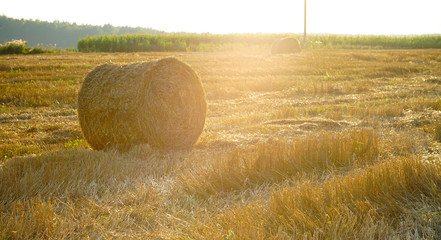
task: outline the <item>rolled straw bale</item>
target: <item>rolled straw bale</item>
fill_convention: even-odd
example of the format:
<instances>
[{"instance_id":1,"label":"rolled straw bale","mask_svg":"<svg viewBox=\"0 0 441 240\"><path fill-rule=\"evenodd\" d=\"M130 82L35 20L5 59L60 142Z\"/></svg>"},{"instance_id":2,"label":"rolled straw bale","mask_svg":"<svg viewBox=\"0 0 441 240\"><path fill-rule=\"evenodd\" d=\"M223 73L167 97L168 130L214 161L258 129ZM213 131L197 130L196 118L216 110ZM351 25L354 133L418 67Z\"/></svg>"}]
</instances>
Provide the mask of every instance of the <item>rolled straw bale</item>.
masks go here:
<instances>
[{"instance_id":1,"label":"rolled straw bale","mask_svg":"<svg viewBox=\"0 0 441 240\"><path fill-rule=\"evenodd\" d=\"M133 63L125 65L105 64L97 67L87 75L78 95L78 113L80 125L84 136L92 148L97 150L115 147L121 150L126 150L132 146L142 143L147 143L153 146L166 149L191 147L197 140L201 133L204 126L207 107L204 89L199 77L190 66L174 58L165 58L157 61Z\"/></svg>"},{"instance_id":2,"label":"rolled straw bale","mask_svg":"<svg viewBox=\"0 0 441 240\"><path fill-rule=\"evenodd\" d=\"M271 53L274 54L293 53L297 53L301 51L301 48L299 40L295 38L289 37L285 38L282 38L275 41L272 46Z\"/></svg>"}]
</instances>

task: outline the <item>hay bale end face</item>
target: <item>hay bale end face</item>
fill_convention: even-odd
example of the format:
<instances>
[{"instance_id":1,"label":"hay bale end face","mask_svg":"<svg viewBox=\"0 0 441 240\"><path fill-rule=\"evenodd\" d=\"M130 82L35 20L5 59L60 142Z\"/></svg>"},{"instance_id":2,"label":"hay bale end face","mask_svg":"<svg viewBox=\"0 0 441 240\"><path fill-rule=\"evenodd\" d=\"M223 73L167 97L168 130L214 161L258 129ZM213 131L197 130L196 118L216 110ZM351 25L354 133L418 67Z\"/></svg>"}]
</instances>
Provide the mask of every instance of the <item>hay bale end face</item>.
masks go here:
<instances>
[{"instance_id":1,"label":"hay bale end face","mask_svg":"<svg viewBox=\"0 0 441 240\"><path fill-rule=\"evenodd\" d=\"M276 40L273 44L272 46L271 53L274 54L294 53L297 53L302 51L301 46L299 40L295 38L289 37L288 38L284 38Z\"/></svg>"},{"instance_id":2,"label":"hay bale end face","mask_svg":"<svg viewBox=\"0 0 441 240\"><path fill-rule=\"evenodd\" d=\"M87 75L78 95L78 113L80 125L84 136L92 148L98 150L114 147L120 150L128 150L131 146L143 143L147 143L153 146L164 149L181 148L189 148L196 142L202 131L205 121L207 107L205 93L199 77L190 66L174 58L167 58L156 61L135 63L125 65L105 64L97 67Z\"/></svg>"}]
</instances>

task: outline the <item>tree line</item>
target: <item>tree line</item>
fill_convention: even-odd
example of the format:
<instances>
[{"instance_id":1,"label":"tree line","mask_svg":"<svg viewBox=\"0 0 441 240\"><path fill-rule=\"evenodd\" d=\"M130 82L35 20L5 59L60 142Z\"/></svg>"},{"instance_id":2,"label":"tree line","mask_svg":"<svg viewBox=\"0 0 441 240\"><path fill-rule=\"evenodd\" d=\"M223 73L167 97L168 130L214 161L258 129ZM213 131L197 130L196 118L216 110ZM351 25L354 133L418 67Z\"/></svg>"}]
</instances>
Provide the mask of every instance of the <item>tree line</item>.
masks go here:
<instances>
[{"instance_id":1,"label":"tree line","mask_svg":"<svg viewBox=\"0 0 441 240\"><path fill-rule=\"evenodd\" d=\"M21 39L27 41L29 46L52 46L58 48L76 48L79 40L88 36L114 35L137 34L158 34L163 32L149 28L133 27L117 27L107 24L103 26L87 25L81 25L73 23L58 21L51 22L36 20L14 19L0 14L0 43L10 42L9 41Z\"/></svg>"},{"instance_id":2,"label":"tree line","mask_svg":"<svg viewBox=\"0 0 441 240\"><path fill-rule=\"evenodd\" d=\"M302 34L202 34L180 33L168 33L149 28L117 27L107 24L103 26L87 25L57 21L51 22L36 20L13 19L0 14L0 44L21 39L27 42L27 46L35 48L39 46L77 49L82 52L125 52L148 51L215 51L257 48L269 48L276 39L289 36L302 39ZM410 49L441 48L441 35L392 36L384 35L347 35L325 34L310 34L306 43L302 43L302 49L331 49L335 48L358 49Z\"/></svg>"}]
</instances>

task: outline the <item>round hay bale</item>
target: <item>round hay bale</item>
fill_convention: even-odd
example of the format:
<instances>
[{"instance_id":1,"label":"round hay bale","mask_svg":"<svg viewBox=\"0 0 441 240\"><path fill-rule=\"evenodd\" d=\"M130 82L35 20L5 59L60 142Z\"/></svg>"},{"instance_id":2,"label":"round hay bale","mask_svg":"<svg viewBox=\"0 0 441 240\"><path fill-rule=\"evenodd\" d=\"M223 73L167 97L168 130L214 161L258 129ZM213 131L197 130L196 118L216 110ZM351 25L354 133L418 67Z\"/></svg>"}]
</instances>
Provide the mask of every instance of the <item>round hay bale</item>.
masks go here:
<instances>
[{"instance_id":1,"label":"round hay bale","mask_svg":"<svg viewBox=\"0 0 441 240\"><path fill-rule=\"evenodd\" d=\"M87 75L78 95L78 110L79 122L85 138L92 148L98 150L114 147L120 150L128 150L131 146L143 143L147 143L158 148L166 149L191 147L197 140L203 129L205 121L207 108L205 92L199 77L190 66L174 58L165 58L157 61L134 63L125 65L105 64L97 67Z\"/></svg>"},{"instance_id":2,"label":"round hay bale","mask_svg":"<svg viewBox=\"0 0 441 240\"><path fill-rule=\"evenodd\" d=\"M296 53L301 52L301 48L299 40L295 38L289 37L285 38L282 38L275 41L272 46L271 53L274 54L292 53Z\"/></svg>"}]
</instances>

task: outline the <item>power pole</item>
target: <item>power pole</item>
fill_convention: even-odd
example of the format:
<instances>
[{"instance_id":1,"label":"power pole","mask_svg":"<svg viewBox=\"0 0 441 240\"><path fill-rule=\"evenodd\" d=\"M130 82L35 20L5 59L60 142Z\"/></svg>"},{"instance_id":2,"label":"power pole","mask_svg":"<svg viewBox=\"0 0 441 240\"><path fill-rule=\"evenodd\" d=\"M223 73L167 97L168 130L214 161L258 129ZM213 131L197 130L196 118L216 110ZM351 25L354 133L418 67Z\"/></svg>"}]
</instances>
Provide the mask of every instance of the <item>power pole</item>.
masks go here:
<instances>
[{"instance_id":1,"label":"power pole","mask_svg":"<svg viewBox=\"0 0 441 240\"><path fill-rule=\"evenodd\" d=\"M307 37L306 28L306 0L304 0L304 40L303 38L304 45L306 42Z\"/></svg>"}]
</instances>

